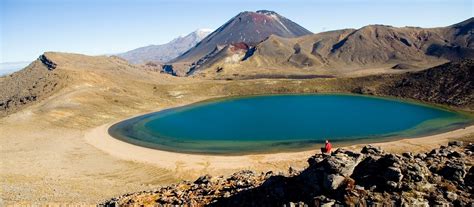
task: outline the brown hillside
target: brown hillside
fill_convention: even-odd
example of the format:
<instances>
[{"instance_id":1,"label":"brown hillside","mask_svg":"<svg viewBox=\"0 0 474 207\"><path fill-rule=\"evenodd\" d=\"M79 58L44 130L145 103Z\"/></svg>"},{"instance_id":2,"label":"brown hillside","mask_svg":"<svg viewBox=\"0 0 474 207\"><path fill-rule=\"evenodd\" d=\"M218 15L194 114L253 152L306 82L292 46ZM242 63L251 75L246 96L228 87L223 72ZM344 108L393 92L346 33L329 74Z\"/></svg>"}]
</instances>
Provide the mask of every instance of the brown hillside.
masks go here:
<instances>
[{"instance_id":1,"label":"brown hillside","mask_svg":"<svg viewBox=\"0 0 474 207\"><path fill-rule=\"evenodd\" d=\"M0 79L0 116L18 110L31 103L42 99L62 88L67 82L69 78L67 75L60 70L56 70L55 66L48 63L50 63L46 58L46 56L40 56L39 60L34 61L24 69L7 76Z\"/></svg>"},{"instance_id":2,"label":"brown hillside","mask_svg":"<svg viewBox=\"0 0 474 207\"><path fill-rule=\"evenodd\" d=\"M414 73L409 73L403 74L396 78L396 81L390 83L385 86L388 95L425 101L428 102L443 104L458 106L469 106L469 108L474 108L474 60L469 59L447 63L430 69L425 71Z\"/></svg>"},{"instance_id":3,"label":"brown hillside","mask_svg":"<svg viewBox=\"0 0 474 207\"><path fill-rule=\"evenodd\" d=\"M350 76L364 74L397 73L397 65L413 65L409 69L428 68L448 61L474 57L473 30L472 26L474 19L472 18L463 22L448 27L424 29L425 28L407 27L399 28L381 25L374 25L366 26L356 30L350 29L333 31L293 38L284 38L273 35L249 50L246 57L230 64L223 60L227 57L216 57L211 61L207 61L214 63L201 66L199 72L192 74L214 78L238 78L245 75L258 73L281 74L296 73L343 76ZM215 74L216 68L221 68L221 73Z\"/></svg>"}]
</instances>

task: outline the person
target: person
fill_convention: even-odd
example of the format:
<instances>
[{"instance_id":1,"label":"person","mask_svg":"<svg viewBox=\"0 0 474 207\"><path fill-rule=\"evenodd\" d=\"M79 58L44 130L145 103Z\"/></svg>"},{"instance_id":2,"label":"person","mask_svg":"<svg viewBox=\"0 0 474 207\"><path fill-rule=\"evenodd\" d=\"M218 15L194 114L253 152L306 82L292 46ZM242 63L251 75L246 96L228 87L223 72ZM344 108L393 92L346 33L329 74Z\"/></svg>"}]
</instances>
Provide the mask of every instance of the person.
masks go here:
<instances>
[{"instance_id":1,"label":"person","mask_svg":"<svg viewBox=\"0 0 474 207\"><path fill-rule=\"evenodd\" d=\"M325 146L322 148L321 149L322 153L325 153L330 154L331 152L332 147L331 143L327 140L325 140Z\"/></svg>"},{"instance_id":2,"label":"person","mask_svg":"<svg viewBox=\"0 0 474 207\"><path fill-rule=\"evenodd\" d=\"M325 149L326 153L331 153L332 146L330 142L327 140L325 142Z\"/></svg>"}]
</instances>

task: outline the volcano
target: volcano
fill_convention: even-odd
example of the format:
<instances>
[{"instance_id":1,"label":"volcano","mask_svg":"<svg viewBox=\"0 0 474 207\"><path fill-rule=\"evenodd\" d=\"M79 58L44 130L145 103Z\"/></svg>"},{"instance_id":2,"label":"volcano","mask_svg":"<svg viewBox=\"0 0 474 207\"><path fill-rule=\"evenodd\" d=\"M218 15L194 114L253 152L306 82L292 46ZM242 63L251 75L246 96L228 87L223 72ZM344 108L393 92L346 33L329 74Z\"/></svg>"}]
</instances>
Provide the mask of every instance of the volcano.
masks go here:
<instances>
[{"instance_id":1,"label":"volcano","mask_svg":"<svg viewBox=\"0 0 474 207\"><path fill-rule=\"evenodd\" d=\"M282 16L275 12L266 10L258 10L260 11L252 12L246 11L240 13L210 34L194 47L172 61L173 62L183 62L192 63L212 52L219 46L220 47L237 43L244 43L251 46L255 45L272 35L276 35L282 37L297 37L311 34L313 33L294 22Z\"/></svg>"}]
</instances>

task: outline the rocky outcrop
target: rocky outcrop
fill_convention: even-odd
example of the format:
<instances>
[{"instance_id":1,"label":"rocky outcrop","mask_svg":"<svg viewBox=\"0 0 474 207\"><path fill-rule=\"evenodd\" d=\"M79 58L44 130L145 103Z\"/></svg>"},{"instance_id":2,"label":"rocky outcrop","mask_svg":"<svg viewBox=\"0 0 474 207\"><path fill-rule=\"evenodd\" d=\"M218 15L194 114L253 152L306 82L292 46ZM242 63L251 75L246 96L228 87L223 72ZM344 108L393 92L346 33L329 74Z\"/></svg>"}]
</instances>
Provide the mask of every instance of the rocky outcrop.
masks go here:
<instances>
[{"instance_id":1,"label":"rocky outcrop","mask_svg":"<svg viewBox=\"0 0 474 207\"><path fill-rule=\"evenodd\" d=\"M223 46L218 46L211 52L198 60L191 65L191 67L187 73L187 75L191 75L202 68L207 68L219 59L224 58L224 62L227 64L232 64L237 63L242 60L246 58L247 55L252 52L253 48L243 42L239 42L237 43L230 44ZM221 67L216 69L217 74L224 69Z\"/></svg>"},{"instance_id":2,"label":"rocky outcrop","mask_svg":"<svg viewBox=\"0 0 474 207\"><path fill-rule=\"evenodd\" d=\"M397 64L391 67L391 69L402 70L412 69L416 69L420 67L416 67L418 66L402 63L398 63L400 64Z\"/></svg>"},{"instance_id":3,"label":"rocky outcrop","mask_svg":"<svg viewBox=\"0 0 474 207\"><path fill-rule=\"evenodd\" d=\"M451 206L470 206L474 204L472 193L474 189L473 181L474 173L472 166L474 162L474 144L464 145L460 142L452 142L447 146L443 146L428 153L414 154L408 152L401 155L386 153L378 147L366 146L359 152L338 149L330 155L316 154L308 159L308 167L300 172L290 168L289 173L280 173L276 174L272 172L258 174L251 171L244 171L238 172L226 178L220 177L203 176L192 182L186 181L173 185L164 187L151 191L134 193L111 199L101 204L105 206L122 205L136 205L151 204L159 206L164 205L205 206L356 206L432 206L436 205Z\"/></svg>"},{"instance_id":4,"label":"rocky outcrop","mask_svg":"<svg viewBox=\"0 0 474 207\"><path fill-rule=\"evenodd\" d=\"M44 54L42 55L40 55L38 59L39 60L50 70L54 70L56 67L57 66L56 63L55 63L47 58Z\"/></svg>"}]
</instances>

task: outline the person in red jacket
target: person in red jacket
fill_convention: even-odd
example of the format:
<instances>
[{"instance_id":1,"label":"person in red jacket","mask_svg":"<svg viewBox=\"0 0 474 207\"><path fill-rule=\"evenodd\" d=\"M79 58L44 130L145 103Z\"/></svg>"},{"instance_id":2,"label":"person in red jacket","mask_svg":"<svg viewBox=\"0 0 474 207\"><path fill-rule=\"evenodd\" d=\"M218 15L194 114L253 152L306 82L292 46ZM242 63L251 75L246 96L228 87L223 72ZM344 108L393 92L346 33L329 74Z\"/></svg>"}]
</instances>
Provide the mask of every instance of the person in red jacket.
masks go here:
<instances>
[{"instance_id":1,"label":"person in red jacket","mask_svg":"<svg viewBox=\"0 0 474 207\"><path fill-rule=\"evenodd\" d=\"M325 149L326 153L331 153L332 146L330 142L327 140L325 142Z\"/></svg>"},{"instance_id":2,"label":"person in red jacket","mask_svg":"<svg viewBox=\"0 0 474 207\"><path fill-rule=\"evenodd\" d=\"M331 153L332 146L330 142L327 140L325 142L325 147L323 148L321 148L322 153L329 153L327 154Z\"/></svg>"}]
</instances>

